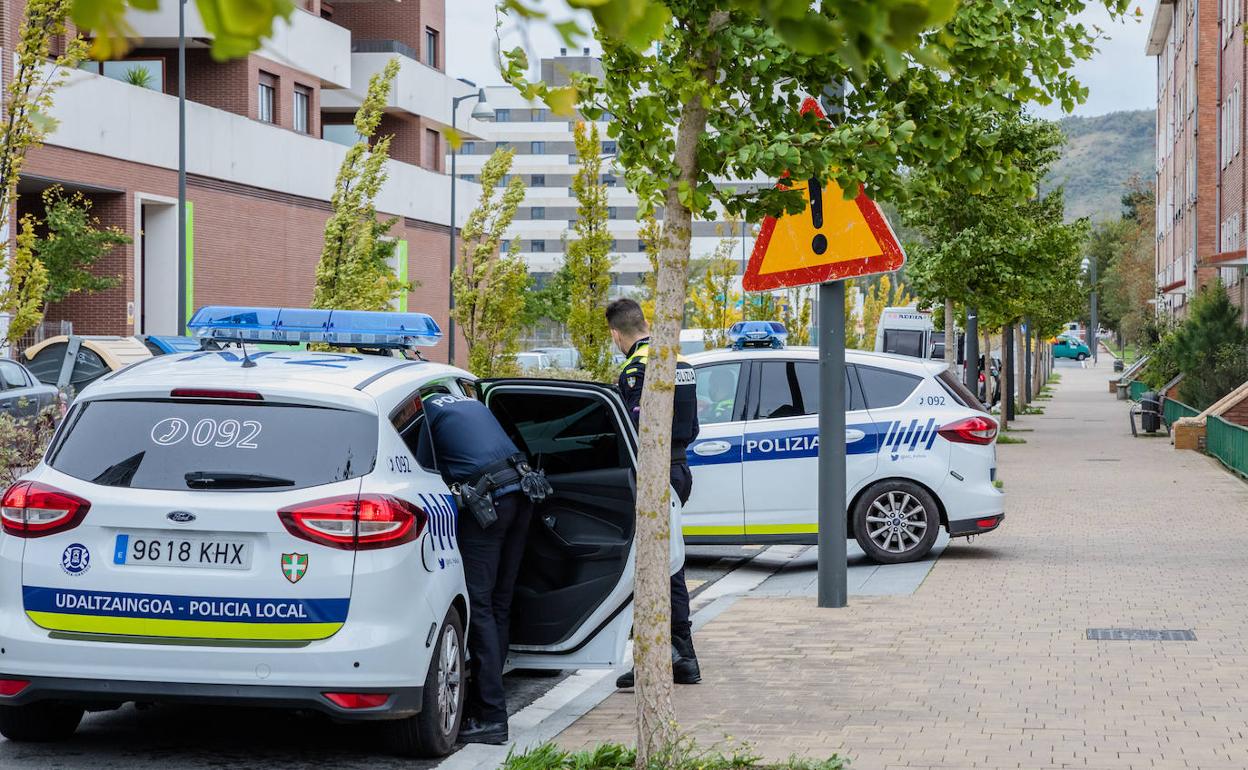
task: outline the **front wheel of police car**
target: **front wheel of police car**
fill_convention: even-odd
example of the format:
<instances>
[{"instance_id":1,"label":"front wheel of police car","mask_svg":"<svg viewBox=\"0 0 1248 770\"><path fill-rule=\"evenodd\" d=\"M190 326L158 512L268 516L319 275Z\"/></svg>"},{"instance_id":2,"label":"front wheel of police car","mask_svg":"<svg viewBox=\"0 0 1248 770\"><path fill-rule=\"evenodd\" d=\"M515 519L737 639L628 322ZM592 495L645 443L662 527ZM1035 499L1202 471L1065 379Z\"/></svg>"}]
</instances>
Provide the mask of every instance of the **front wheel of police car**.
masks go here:
<instances>
[{"instance_id":1,"label":"front wheel of police car","mask_svg":"<svg viewBox=\"0 0 1248 770\"><path fill-rule=\"evenodd\" d=\"M385 725L389 746L396 754L409 757L437 757L449 754L454 745L459 731L465 697L466 662L463 624L456 609L452 608L448 613L438 634L438 641L423 689L423 704L419 714L402 720L389 722Z\"/></svg>"},{"instance_id":2,"label":"front wheel of police car","mask_svg":"<svg viewBox=\"0 0 1248 770\"><path fill-rule=\"evenodd\" d=\"M865 553L877 563L892 564L913 561L927 554L937 538L940 522L937 504L932 495L919 485L900 479L890 479L873 485L863 492L854 507L852 519L854 536Z\"/></svg>"}]
</instances>

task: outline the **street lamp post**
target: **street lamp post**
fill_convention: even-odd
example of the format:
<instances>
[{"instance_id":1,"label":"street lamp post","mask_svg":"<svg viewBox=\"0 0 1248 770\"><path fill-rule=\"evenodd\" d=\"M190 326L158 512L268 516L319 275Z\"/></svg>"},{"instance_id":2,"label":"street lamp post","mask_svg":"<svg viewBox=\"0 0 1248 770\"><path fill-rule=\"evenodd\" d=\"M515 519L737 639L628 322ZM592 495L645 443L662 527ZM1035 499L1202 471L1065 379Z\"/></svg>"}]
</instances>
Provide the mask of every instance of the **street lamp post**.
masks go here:
<instances>
[{"instance_id":1,"label":"street lamp post","mask_svg":"<svg viewBox=\"0 0 1248 770\"><path fill-rule=\"evenodd\" d=\"M186 0L179 1L178 61L178 230L177 234L178 254L177 275L178 279L177 318L176 328L179 335L184 335L186 331L187 309L187 286L188 280L186 260L186 126L185 109L186 67L185 10Z\"/></svg>"},{"instance_id":2,"label":"street lamp post","mask_svg":"<svg viewBox=\"0 0 1248 770\"><path fill-rule=\"evenodd\" d=\"M453 279L456 263L456 189L457 185L456 164L458 149L451 151L450 186L449 256L448 291L449 296L448 309L448 363L453 365L455 361L455 324L453 314L455 306ZM471 93L452 98L451 125L453 133L457 128L457 110L460 103L469 99L478 99L477 103L472 110L471 117L480 120L494 118L495 111L488 103L484 89L480 88L475 94ZM464 81L471 85L475 85L468 81Z\"/></svg>"}]
</instances>

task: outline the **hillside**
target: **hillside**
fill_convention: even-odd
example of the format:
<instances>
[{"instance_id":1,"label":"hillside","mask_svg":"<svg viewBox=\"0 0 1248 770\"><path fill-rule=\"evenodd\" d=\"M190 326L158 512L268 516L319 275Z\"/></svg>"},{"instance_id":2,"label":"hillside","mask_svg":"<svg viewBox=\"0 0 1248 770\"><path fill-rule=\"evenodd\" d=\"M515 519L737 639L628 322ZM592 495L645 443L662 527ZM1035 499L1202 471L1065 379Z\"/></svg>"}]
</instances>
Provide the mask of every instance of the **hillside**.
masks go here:
<instances>
[{"instance_id":1,"label":"hillside","mask_svg":"<svg viewBox=\"0 0 1248 770\"><path fill-rule=\"evenodd\" d=\"M1068 138L1068 142L1059 161L1055 164L1043 187L1046 191L1059 184L1064 186L1067 216L1071 219L1089 215L1094 220L1114 219L1120 215L1123 183L1134 173L1147 180L1154 176L1154 153L1155 113L1151 109L1113 113L1092 117L1069 117L1059 121Z\"/></svg>"}]
</instances>

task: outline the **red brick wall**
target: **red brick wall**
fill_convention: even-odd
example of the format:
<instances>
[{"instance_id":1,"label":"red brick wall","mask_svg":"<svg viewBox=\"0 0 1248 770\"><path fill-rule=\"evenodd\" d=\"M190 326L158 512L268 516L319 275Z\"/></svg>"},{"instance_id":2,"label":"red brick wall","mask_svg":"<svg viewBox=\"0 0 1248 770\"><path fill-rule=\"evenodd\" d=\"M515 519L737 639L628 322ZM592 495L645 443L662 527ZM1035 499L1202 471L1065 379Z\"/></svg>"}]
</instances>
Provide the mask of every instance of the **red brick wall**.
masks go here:
<instances>
[{"instance_id":1,"label":"red brick wall","mask_svg":"<svg viewBox=\"0 0 1248 770\"><path fill-rule=\"evenodd\" d=\"M188 180L188 196L194 207L194 304L245 304L306 306L310 302L329 208L328 203L194 177ZM47 145L29 154L25 173L62 181L69 188L76 184L126 188L124 193L96 196L96 213L105 224L116 225L135 237L135 193L176 197L176 172ZM430 313L446 329L449 282L448 236L444 227L402 218L392 232L396 238L408 240L409 278L422 284L409 295L408 308ZM71 319L80 334L132 334L135 330L126 320L127 303L135 298L134 245L118 248L100 264L101 273L123 276L120 287L88 297L75 297L49 310L49 320ZM426 353L433 360L446 360L445 344ZM35 196L27 196L23 206L38 205Z\"/></svg>"},{"instance_id":2,"label":"red brick wall","mask_svg":"<svg viewBox=\"0 0 1248 770\"><path fill-rule=\"evenodd\" d=\"M439 44L442 49L437 54L437 69L445 71L445 9L441 0L411 0L407 2L340 2L333 6L332 22L351 30L353 39L369 41L394 40L401 42L416 50L422 63L426 61L424 33L427 26L439 32Z\"/></svg>"}]
</instances>

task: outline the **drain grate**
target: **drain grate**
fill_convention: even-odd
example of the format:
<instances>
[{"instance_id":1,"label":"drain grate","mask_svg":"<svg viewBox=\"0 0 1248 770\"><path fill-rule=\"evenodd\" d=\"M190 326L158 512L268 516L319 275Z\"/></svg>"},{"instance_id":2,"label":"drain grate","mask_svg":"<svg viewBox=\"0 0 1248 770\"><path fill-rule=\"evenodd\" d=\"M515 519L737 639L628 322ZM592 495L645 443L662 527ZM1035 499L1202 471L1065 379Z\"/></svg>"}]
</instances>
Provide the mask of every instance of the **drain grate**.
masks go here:
<instances>
[{"instance_id":1,"label":"drain grate","mask_svg":"<svg viewBox=\"0 0 1248 770\"><path fill-rule=\"evenodd\" d=\"M1197 641L1193 630L1183 629L1172 630L1160 629L1090 628L1085 631L1087 640L1104 641Z\"/></svg>"}]
</instances>

